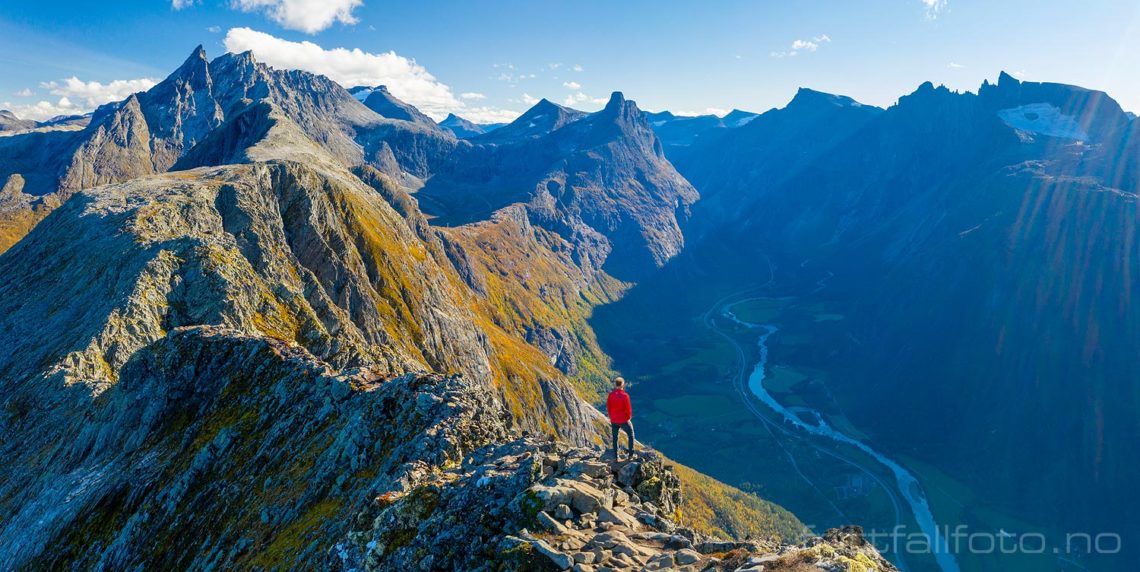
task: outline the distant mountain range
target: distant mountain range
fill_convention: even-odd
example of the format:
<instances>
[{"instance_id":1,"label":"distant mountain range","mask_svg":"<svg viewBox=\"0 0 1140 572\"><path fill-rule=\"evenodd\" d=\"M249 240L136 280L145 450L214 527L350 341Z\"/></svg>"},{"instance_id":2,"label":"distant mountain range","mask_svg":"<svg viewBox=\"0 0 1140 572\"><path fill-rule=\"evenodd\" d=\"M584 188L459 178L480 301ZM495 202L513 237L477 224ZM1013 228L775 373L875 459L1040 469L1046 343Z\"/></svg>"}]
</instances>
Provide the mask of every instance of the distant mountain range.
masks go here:
<instances>
[{"instance_id":1,"label":"distant mountain range","mask_svg":"<svg viewBox=\"0 0 1140 572\"><path fill-rule=\"evenodd\" d=\"M702 195L685 229L687 255L677 259L664 278L630 293L651 307L683 306L697 283L712 293L760 280L765 260L772 260L785 291L806 295L816 291L842 315L846 342L825 349L810 365L832 373L827 388L849 416L879 444L934 465L968 484L977 496L966 512L1002 508L1051 530L1091 529L1136 532L1130 508L1139 501L1128 482L1139 473L1140 387L1138 280L1137 194L1140 189L1140 124L1105 93L1062 84L1023 82L1003 73L996 84L984 83L977 93L959 93L927 83L886 110L804 88L790 103L733 128L680 131L670 118L652 121L669 158ZM1097 570L1116 565L1096 560Z\"/></svg>"}]
</instances>

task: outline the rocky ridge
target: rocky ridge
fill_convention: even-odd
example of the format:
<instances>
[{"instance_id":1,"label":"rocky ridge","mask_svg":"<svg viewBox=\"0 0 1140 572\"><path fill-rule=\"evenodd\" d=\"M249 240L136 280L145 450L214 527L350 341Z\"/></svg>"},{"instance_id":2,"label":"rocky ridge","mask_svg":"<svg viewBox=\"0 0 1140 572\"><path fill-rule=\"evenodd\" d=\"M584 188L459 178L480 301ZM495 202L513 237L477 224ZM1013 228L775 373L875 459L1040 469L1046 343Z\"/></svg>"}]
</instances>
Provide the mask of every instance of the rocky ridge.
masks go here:
<instances>
[{"instance_id":1,"label":"rocky ridge","mask_svg":"<svg viewBox=\"0 0 1140 572\"><path fill-rule=\"evenodd\" d=\"M357 518L357 526L329 552L330 568L341 570L572 570L582 572L621 570L738 571L820 570L833 571L896 571L864 538L859 527L829 530L822 538L813 538L801 544L781 543L778 539L732 540L702 533L683 525L682 488L676 473L655 451L640 451L625 461L606 460L599 449L577 448L544 438L524 437L507 443L491 445L471 452L458 464L416 474L399 482L402 487L380 494Z\"/></svg>"}]
</instances>

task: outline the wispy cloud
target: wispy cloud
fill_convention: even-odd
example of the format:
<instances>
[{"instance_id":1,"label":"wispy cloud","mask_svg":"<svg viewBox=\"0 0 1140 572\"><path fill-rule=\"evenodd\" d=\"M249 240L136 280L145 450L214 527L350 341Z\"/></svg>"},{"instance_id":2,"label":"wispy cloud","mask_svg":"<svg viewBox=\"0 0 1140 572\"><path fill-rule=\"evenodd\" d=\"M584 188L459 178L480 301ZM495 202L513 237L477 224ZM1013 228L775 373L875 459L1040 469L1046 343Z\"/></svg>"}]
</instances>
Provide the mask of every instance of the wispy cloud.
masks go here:
<instances>
[{"instance_id":1,"label":"wispy cloud","mask_svg":"<svg viewBox=\"0 0 1140 572\"><path fill-rule=\"evenodd\" d=\"M197 0L172 0L171 7L175 10L181 10L191 6L197 2Z\"/></svg>"},{"instance_id":2,"label":"wispy cloud","mask_svg":"<svg viewBox=\"0 0 1140 572\"><path fill-rule=\"evenodd\" d=\"M34 91L29 88L23 88L13 94L19 97L30 97L34 95Z\"/></svg>"},{"instance_id":3,"label":"wispy cloud","mask_svg":"<svg viewBox=\"0 0 1140 572\"><path fill-rule=\"evenodd\" d=\"M789 49L780 51L771 51L770 56L776 58L792 57L804 52L815 52L823 45L831 42L831 38L826 34L822 34L808 39L797 39L792 42Z\"/></svg>"},{"instance_id":4,"label":"wispy cloud","mask_svg":"<svg viewBox=\"0 0 1140 572\"><path fill-rule=\"evenodd\" d=\"M954 62L950 62L948 65L949 68L954 69L960 69L965 67L964 65Z\"/></svg>"},{"instance_id":5,"label":"wispy cloud","mask_svg":"<svg viewBox=\"0 0 1140 572\"><path fill-rule=\"evenodd\" d=\"M221 31L221 27L216 25L214 26L210 26L206 28L206 32L207 31L211 33L220 33Z\"/></svg>"},{"instance_id":6,"label":"wispy cloud","mask_svg":"<svg viewBox=\"0 0 1140 572\"><path fill-rule=\"evenodd\" d=\"M581 89L581 85L577 82L571 81L563 82L563 86L571 90L577 90Z\"/></svg>"},{"instance_id":7,"label":"wispy cloud","mask_svg":"<svg viewBox=\"0 0 1140 572\"><path fill-rule=\"evenodd\" d=\"M465 92L460 94L460 99L471 100L479 100L486 99L486 96L484 94L476 92Z\"/></svg>"},{"instance_id":8,"label":"wispy cloud","mask_svg":"<svg viewBox=\"0 0 1140 572\"><path fill-rule=\"evenodd\" d=\"M41 121L62 115L76 115L84 113L84 110L65 97L55 102L47 101L40 101L33 104L21 105L6 101L0 104L0 108L9 110L20 118Z\"/></svg>"},{"instance_id":9,"label":"wispy cloud","mask_svg":"<svg viewBox=\"0 0 1140 572\"><path fill-rule=\"evenodd\" d=\"M582 72L584 68L579 64L573 64L575 65L571 66L572 71L578 72Z\"/></svg>"},{"instance_id":10,"label":"wispy cloud","mask_svg":"<svg viewBox=\"0 0 1140 572\"><path fill-rule=\"evenodd\" d=\"M521 98L522 103L529 105L533 105L539 102L541 100L538 98L536 98L524 92Z\"/></svg>"}]
</instances>

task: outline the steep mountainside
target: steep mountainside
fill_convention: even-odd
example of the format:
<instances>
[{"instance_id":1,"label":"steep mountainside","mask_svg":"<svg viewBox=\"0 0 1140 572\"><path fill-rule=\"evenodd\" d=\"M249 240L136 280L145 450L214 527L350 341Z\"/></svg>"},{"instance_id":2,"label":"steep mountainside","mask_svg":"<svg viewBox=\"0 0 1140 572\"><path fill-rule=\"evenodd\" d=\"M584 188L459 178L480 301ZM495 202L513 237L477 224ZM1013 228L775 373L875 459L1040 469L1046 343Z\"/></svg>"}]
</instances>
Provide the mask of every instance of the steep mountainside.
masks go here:
<instances>
[{"instance_id":1,"label":"steep mountainside","mask_svg":"<svg viewBox=\"0 0 1140 572\"><path fill-rule=\"evenodd\" d=\"M0 151L8 173L3 195L46 217L0 256L0 449L7 477L0 483L0 563L5 568L335 568L359 556L369 568L402 569L401 558L443 557L459 549L510 569L532 569L534 561L564 569L561 556L531 561L529 549L499 544L525 535L483 480L460 467L564 467L547 452L597 446L602 416L576 393L609 371L584 320L593 306L618 296L624 286L608 274L607 267L647 269L664 263L681 248L679 222L696 193L670 166L636 106L616 94L605 110L522 140L473 145L407 120L383 118L325 77L269 69L242 53L208 61L200 50L154 89L100 109L81 133L25 135ZM698 475L667 472L657 461L651 474L626 475L624 530L644 534L619 558L614 544L596 541L619 568L639 567L665 549L650 530L685 525L687 542L714 541L693 562L711 562L725 535L795 538L805 530L787 511ZM473 185L486 159L498 157L500 168L527 166L496 206L462 225L437 227L420 209L442 182ZM849 560L890 570L855 534L837 533L806 548L803 557L837 566ZM414 544L415 536L440 534L440 524L486 514L499 520L499 530ZM511 449L523 434L546 435L554 443ZM747 545L753 553L797 550L776 541ZM550 475L526 471L519 497ZM731 570L748 564L743 552L716 565ZM74 149L59 162L48 155L57 149ZM681 498L681 484L699 493ZM638 510L655 519L637 524Z\"/></svg>"},{"instance_id":2,"label":"steep mountainside","mask_svg":"<svg viewBox=\"0 0 1140 572\"><path fill-rule=\"evenodd\" d=\"M429 128L436 128L437 124L429 117L421 112L413 106L397 98L390 93L386 86L369 87L360 86L349 89L349 92L367 107L385 118L407 121Z\"/></svg>"},{"instance_id":3,"label":"steep mountainside","mask_svg":"<svg viewBox=\"0 0 1140 572\"><path fill-rule=\"evenodd\" d=\"M952 92L928 83L883 112L843 98L803 91L784 109L769 112L710 143L673 156L679 169L703 194L687 230L690 247L716 259L687 257L671 270L679 280L715 280L721 287L754 285L766 260L775 263L777 287L831 304L847 340L811 363L831 374L827 389L850 417L882 446L918 459L966 483L977 496L963 509L970 519L983 510L1003 510L1048 529L1135 530L1128 508L1137 502L1131 480L1137 473L1140 393L1135 348L1140 347L1135 260L1140 253L1136 227L1140 177L1136 122L1104 93L1058 84L1021 82L1003 73L997 84L984 84L977 94Z\"/></svg>"},{"instance_id":4,"label":"steep mountainside","mask_svg":"<svg viewBox=\"0 0 1140 572\"><path fill-rule=\"evenodd\" d=\"M615 92L604 109L594 114L585 115L542 101L510 125L471 140L477 144L460 150L453 162L438 170L417 194L425 209L450 224L479 220L508 205L522 204L535 223L579 245L575 254L579 266L601 268L622 279L635 279L659 267L681 250L684 241L680 228L698 194L671 166L637 106Z\"/></svg>"}]
</instances>

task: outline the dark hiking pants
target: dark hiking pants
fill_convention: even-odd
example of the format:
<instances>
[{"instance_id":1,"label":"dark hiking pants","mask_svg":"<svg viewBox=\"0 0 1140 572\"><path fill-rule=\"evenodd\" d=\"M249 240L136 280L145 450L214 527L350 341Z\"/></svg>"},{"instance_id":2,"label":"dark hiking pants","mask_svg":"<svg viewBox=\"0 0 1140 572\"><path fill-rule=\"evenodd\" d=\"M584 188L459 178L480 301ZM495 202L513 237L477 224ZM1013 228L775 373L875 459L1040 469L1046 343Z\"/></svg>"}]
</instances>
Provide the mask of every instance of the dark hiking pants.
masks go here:
<instances>
[{"instance_id":1,"label":"dark hiking pants","mask_svg":"<svg viewBox=\"0 0 1140 572\"><path fill-rule=\"evenodd\" d=\"M629 444L628 451L632 454L634 447L634 431L631 421L619 424L611 423L613 450L616 456L618 452L619 430L624 430L628 436L629 440Z\"/></svg>"}]
</instances>

